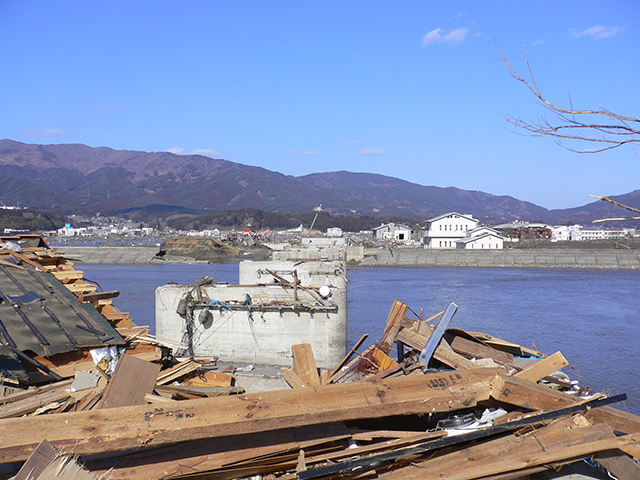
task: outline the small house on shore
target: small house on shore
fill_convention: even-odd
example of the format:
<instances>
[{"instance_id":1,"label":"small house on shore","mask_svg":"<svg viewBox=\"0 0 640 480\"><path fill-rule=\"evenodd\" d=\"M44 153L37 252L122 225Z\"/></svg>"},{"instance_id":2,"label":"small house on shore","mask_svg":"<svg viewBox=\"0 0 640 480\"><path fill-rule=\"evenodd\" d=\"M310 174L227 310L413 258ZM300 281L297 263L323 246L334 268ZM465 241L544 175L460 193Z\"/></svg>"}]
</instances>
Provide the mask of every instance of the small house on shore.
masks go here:
<instances>
[{"instance_id":1,"label":"small house on shore","mask_svg":"<svg viewBox=\"0 0 640 480\"><path fill-rule=\"evenodd\" d=\"M387 224L381 224L380 226L373 228L374 239L379 240L384 240L401 242L405 243L411 241L413 232L411 228L405 225L401 225L393 223L389 223Z\"/></svg>"}]
</instances>

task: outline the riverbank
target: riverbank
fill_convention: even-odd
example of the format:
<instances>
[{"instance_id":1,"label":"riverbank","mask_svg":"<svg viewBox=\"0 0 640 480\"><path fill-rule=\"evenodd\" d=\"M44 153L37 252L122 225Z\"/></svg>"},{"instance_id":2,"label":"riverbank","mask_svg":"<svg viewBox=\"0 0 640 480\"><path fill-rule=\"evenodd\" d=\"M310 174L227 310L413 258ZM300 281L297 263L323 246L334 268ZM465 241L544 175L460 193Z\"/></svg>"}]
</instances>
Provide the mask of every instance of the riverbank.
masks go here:
<instances>
[{"instance_id":1,"label":"riverbank","mask_svg":"<svg viewBox=\"0 0 640 480\"><path fill-rule=\"evenodd\" d=\"M377 249L365 250L363 259L357 265L384 266L456 267L490 267L561 268L618 269L640 269L640 253L636 250L608 249L595 250L591 249L546 249L526 249L482 250L386 249Z\"/></svg>"},{"instance_id":2,"label":"riverbank","mask_svg":"<svg viewBox=\"0 0 640 480\"><path fill-rule=\"evenodd\" d=\"M623 249L597 249L571 248L555 249L551 248L531 249L477 250L429 250L420 248L378 249L361 249L357 252L350 253L347 260L350 265L376 266L465 267L556 268L619 269L640 269L640 251ZM196 261L192 258L166 255L162 257L158 256L159 247L155 245L148 246L72 246L58 247L59 251L80 263L105 264L222 263L219 259L203 260Z\"/></svg>"}]
</instances>

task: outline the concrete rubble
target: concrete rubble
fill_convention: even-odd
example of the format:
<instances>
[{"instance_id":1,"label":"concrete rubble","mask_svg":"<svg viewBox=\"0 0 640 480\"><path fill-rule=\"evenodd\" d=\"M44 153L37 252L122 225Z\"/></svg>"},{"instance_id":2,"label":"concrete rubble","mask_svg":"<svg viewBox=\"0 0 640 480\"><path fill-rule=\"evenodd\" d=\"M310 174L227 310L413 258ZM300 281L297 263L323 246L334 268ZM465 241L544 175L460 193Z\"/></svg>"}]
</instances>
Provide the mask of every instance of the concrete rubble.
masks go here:
<instances>
[{"instance_id":1,"label":"concrete rubble","mask_svg":"<svg viewBox=\"0 0 640 480\"><path fill-rule=\"evenodd\" d=\"M587 391L560 370L569 364L560 351L549 355L486 334L455 329L455 302L432 315L417 314L400 301L391 305L384 332L366 349L366 334L349 350L340 344L341 355L324 355L314 338L284 345L269 375L279 378L282 388L268 391L243 387L238 380L258 366L229 361L212 350L198 356L183 333L153 336L112 304L119 292L101 292L67 259L34 235L0 237L0 357L2 398L0 414L0 478L226 479L243 478L285 479L360 478L493 479L584 478L640 479L640 417L612 407L627 398ZM342 290L345 271L310 261L304 264L274 266L256 262L240 275L250 299L218 297L215 285L204 278L180 289L166 309L175 311L182 326L188 325L189 311L204 319L232 310L256 315L275 311L272 323L282 322L278 308L293 307L320 318L341 307L327 300ZM286 299L261 295L265 289L284 291ZM302 336L309 325L290 337L280 337L280 343ZM250 347L244 339L235 348Z\"/></svg>"}]
</instances>

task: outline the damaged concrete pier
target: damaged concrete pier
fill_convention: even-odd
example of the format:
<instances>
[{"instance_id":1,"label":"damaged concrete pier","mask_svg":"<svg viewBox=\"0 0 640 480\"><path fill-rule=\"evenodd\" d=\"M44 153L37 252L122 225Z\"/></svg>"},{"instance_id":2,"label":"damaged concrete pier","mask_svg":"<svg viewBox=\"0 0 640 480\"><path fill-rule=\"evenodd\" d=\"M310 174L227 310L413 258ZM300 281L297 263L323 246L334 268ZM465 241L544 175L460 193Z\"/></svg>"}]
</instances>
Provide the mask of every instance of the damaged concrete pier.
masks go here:
<instances>
[{"instance_id":1,"label":"damaged concrete pier","mask_svg":"<svg viewBox=\"0 0 640 480\"><path fill-rule=\"evenodd\" d=\"M240 263L240 285L215 284L204 278L190 286L171 284L159 287L156 291L156 332L159 337L183 341L189 345L191 356L216 356L222 361L290 366L292 359L290 345L304 343L312 345L317 367L327 368L339 362L346 353L347 292L344 265L340 262L306 262L295 265L291 262L248 262Z\"/></svg>"}]
</instances>

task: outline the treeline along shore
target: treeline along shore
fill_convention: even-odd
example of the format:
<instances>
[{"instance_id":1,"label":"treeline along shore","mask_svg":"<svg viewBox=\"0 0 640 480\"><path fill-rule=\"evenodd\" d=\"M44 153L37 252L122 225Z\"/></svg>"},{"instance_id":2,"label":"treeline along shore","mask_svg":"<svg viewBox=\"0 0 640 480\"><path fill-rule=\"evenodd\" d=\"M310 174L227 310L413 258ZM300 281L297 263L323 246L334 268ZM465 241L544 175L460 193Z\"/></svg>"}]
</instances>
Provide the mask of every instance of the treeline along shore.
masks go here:
<instances>
[{"instance_id":1,"label":"treeline along shore","mask_svg":"<svg viewBox=\"0 0 640 480\"><path fill-rule=\"evenodd\" d=\"M361 248L348 248L347 257L348 264L354 266L449 267L568 268L613 269L640 269L640 249L593 249L565 248L561 249L547 248L488 250L431 250L419 248L399 248L395 249L383 248L367 249ZM230 259L212 258L208 260L196 260L187 256L158 256L159 246L99 246L95 247L83 246L57 247L64 254L79 263L104 264L144 264L167 263L219 263ZM247 251L242 258L252 259L251 251Z\"/></svg>"}]
</instances>

